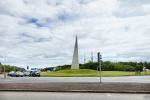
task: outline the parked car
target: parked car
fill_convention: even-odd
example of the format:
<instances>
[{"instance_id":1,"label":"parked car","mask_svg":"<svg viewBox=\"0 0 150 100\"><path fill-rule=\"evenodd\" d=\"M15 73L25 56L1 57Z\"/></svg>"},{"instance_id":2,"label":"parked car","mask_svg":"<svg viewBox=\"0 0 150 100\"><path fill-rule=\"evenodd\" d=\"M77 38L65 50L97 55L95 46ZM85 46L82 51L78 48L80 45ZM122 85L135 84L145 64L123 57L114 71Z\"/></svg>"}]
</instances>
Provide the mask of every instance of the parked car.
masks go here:
<instances>
[{"instance_id":1,"label":"parked car","mask_svg":"<svg viewBox=\"0 0 150 100\"><path fill-rule=\"evenodd\" d=\"M40 72L38 71L31 71L30 76L35 77L40 77Z\"/></svg>"},{"instance_id":2,"label":"parked car","mask_svg":"<svg viewBox=\"0 0 150 100\"><path fill-rule=\"evenodd\" d=\"M30 76L31 71L30 73L30 71L25 71L24 74L24 76Z\"/></svg>"},{"instance_id":3,"label":"parked car","mask_svg":"<svg viewBox=\"0 0 150 100\"><path fill-rule=\"evenodd\" d=\"M13 71L12 71L8 73L8 76L12 77L16 77L16 73Z\"/></svg>"},{"instance_id":4,"label":"parked car","mask_svg":"<svg viewBox=\"0 0 150 100\"><path fill-rule=\"evenodd\" d=\"M16 73L16 77L23 77L24 75L24 73L23 72L17 71Z\"/></svg>"}]
</instances>

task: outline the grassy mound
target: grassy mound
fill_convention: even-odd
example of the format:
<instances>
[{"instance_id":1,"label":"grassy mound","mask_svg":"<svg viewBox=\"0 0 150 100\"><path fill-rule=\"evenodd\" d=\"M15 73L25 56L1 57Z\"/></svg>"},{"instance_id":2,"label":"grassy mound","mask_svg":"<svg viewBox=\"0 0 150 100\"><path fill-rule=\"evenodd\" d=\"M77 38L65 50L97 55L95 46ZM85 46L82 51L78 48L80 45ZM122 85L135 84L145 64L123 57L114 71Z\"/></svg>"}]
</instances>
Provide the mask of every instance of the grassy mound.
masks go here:
<instances>
[{"instance_id":1,"label":"grassy mound","mask_svg":"<svg viewBox=\"0 0 150 100\"><path fill-rule=\"evenodd\" d=\"M82 69L78 70L62 70L54 72L43 72L42 71L41 76L48 77L95 77L99 76L99 72L95 70L85 69ZM108 77L123 76L134 76L135 74L135 72L131 72L121 71L102 71L102 76L104 77ZM143 71L141 74L141 75L145 75ZM148 72L147 75L150 75L150 72Z\"/></svg>"},{"instance_id":2,"label":"grassy mound","mask_svg":"<svg viewBox=\"0 0 150 100\"><path fill-rule=\"evenodd\" d=\"M43 72L42 71L41 76L55 76L66 77L70 77L68 76L72 77L70 76L74 77L79 76L77 77L82 76L82 77L87 76L96 76L96 71L95 70L85 69L82 69L78 70L62 70L54 72Z\"/></svg>"}]
</instances>

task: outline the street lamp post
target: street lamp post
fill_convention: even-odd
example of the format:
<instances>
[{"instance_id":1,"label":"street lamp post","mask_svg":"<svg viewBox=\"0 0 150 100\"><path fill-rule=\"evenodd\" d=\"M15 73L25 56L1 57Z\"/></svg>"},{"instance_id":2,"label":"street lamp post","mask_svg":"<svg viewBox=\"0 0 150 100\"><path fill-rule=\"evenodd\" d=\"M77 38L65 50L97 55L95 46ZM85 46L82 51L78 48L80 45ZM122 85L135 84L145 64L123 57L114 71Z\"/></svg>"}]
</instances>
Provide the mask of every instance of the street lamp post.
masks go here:
<instances>
[{"instance_id":1,"label":"street lamp post","mask_svg":"<svg viewBox=\"0 0 150 100\"><path fill-rule=\"evenodd\" d=\"M4 66L4 78L6 78L6 76L5 65Z\"/></svg>"},{"instance_id":2,"label":"street lamp post","mask_svg":"<svg viewBox=\"0 0 150 100\"><path fill-rule=\"evenodd\" d=\"M3 66L4 70L3 71L4 73L4 78L6 78L6 68L4 64L4 68ZM4 60L5 62L5 57Z\"/></svg>"},{"instance_id":3,"label":"street lamp post","mask_svg":"<svg viewBox=\"0 0 150 100\"><path fill-rule=\"evenodd\" d=\"M99 71L99 75L100 83L102 83L101 75L102 77L101 72L101 61L102 57L99 51L97 55L98 56L98 60L99 66L98 67Z\"/></svg>"}]
</instances>

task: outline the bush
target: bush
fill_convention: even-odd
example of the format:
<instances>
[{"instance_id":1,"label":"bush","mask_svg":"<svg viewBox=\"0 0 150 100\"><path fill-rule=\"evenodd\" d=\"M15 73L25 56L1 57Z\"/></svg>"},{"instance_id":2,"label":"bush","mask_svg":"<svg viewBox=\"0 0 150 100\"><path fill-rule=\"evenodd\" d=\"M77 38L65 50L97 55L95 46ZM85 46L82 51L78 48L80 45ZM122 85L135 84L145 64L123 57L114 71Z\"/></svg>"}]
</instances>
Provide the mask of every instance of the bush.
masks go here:
<instances>
[{"instance_id":1,"label":"bush","mask_svg":"<svg viewBox=\"0 0 150 100\"><path fill-rule=\"evenodd\" d=\"M126 67L125 71L135 71L135 67L134 66L126 65L124 66Z\"/></svg>"},{"instance_id":2,"label":"bush","mask_svg":"<svg viewBox=\"0 0 150 100\"><path fill-rule=\"evenodd\" d=\"M102 61L101 66L102 70L105 71L142 71L143 69L143 63L131 62L118 62L116 63L108 61ZM89 63L81 64L80 65L80 69L88 69L97 70L97 68L99 65L99 63L97 62L87 62ZM56 68L57 70L61 70L70 69L71 67L71 65L65 65L61 66L57 66ZM148 63L144 64L147 66L148 66Z\"/></svg>"},{"instance_id":3,"label":"bush","mask_svg":"<svg viewBox=\"0 0 150 100\"><path fill-rule=\"evenodd\" d=\"M102 62L102 70L106 71L110 71L114 70L115 65L113 65L115 64L109 61L105 61L107 62Z\"/></svg>"},{"instance_id":4,"label":"bush","mask_svg":"<svg viewBox=\"0 0 150 100\"><path fill-rule=\"evenodd\" d=\"M135 62L121 62L115 63L108 61L104 61L106 62L102 62L102 70L105 71L133 71L137 70L140 71L138 70L142 71L143 67L139 65ZM96 62L89 62L85 64L81 64L83 65L79 68L82 69L90 69L97 70L97 67L100 65Z\"/></svg>"},{"instance_id":5,"label":"bush","mask_svg":"<svg viewBox=\"0 0 150 100\"><path fill-rule=\"evenodd\" d=\"M90 69L97 70L98 64L99 63L93 62L89 62L85 64L82 64L80 67L80 69Z\"/></svg>"},{"instance_id":6,"label":"bush","mask_svg":"<svg viewBox=\"0 0 150 100\"><path fill-rule=\"evenodd\" d=\"M5 68L6 73L7 72L14 71L14 70L17 71L24 71L26 69L15 66L5 65L0 64L0 72L4 72L4 66Z\"/></svg>"},{"instance_id":7,"label":"bush","mask_svg":"<svg viewBox=\"0 0 150 100\"><path fill-rule=\"evenodd\" d=\"M135 67L135 71L139 71L142 72L143 70L143 66L138 65Z\"/></svg>"}]
</instances>

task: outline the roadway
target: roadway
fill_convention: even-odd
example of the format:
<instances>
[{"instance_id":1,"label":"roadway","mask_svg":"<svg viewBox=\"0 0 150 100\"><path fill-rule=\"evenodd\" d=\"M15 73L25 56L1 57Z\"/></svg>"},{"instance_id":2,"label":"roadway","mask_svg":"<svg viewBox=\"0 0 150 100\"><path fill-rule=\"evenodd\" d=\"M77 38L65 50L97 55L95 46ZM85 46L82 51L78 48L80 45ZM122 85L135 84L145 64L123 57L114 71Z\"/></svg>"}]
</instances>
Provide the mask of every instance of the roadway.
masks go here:
<instances>
[{"instance_id":1,"label":"roadway","mask_svg":"<svg viewBox=\"0 0 150 100\"><path fill-rule=\"evenodd\" d=\"M5 79L1 77L0 79L0 83L39 83L54 82L99 82L99 77L8 77ZM134 83L150 83L150 76L125 76L123 77L102 77L102 82L119 82Z\"/></svg>"},{"instance_id":2,"label":"roadway","mask_svg":"<svg viewBox=\"0 0 150 100\"><path fill-rule=\"evenodd\" d=\"M64 92L66 93L62 92L0 92L0 100L150 100L150 94L127 94L111 93L70 93Z\"/></svg>"}]
</instances>

